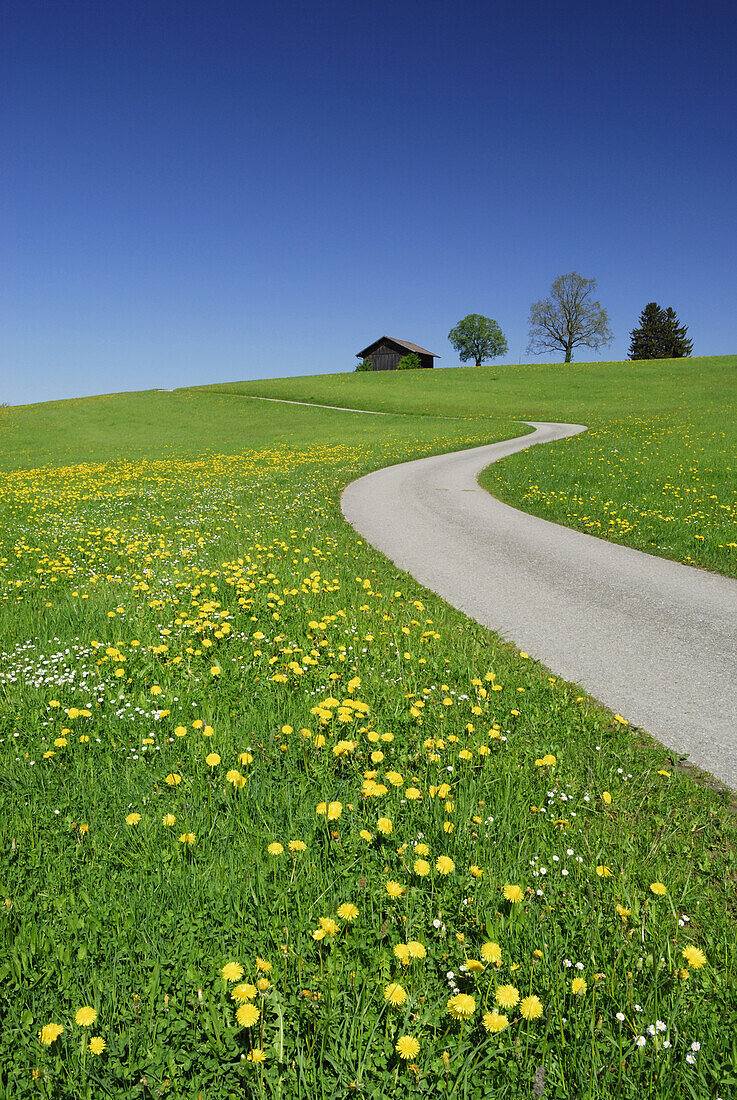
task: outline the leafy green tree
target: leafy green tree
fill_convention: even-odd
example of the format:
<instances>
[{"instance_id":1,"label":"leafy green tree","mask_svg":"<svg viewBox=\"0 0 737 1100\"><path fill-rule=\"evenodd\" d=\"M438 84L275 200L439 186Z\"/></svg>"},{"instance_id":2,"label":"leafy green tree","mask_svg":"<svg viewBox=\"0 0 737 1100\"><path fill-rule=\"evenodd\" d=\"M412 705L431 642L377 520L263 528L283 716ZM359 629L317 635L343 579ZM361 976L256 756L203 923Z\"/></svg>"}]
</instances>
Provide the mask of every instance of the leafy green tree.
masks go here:
<instances>
[{"instance_id":1,"label":"leafy green tree","mask_svg":"<svg viewBox=\"0 0 737 1100\"><path fill-rule=\"evenodd\" d=\"M478 314L469 314L450 330L448 338L453 348L457 351L462 362L474 359L476 367L481 366L483 360L492 359L505 354L508 349L507 342L497 321Z\"/></svg>"},{"instance_id":2,"label":"leafy green tree","mask_svg":"<svg viewBox=\"0 0 737 1100\"><path fill-rule=\"evenodd\" d=\"M528 351L537 354L549 351L564 350L566 363L571 362L573 347L584 346L596 349L613 341L607 312L597 300L591 298L597 284L595 279L587 279L574 272L558 277L552 284L550 296L531 305L529 319L530 329Z\"/></svg>"},{"instance_id":3,"label":"leafy green tree","mask_svg":"<svg viewBox=\"0 0 737 1100\"><path fill-rule=\"evenodd\" d=\"M400 359L397 365L397 370L420 369L422 365L419 356L415 353L409 353Z\"/></svg>"},{"instance_id":4,"label":"leafy green tree","mask_svg":"<svg viewBox=\"0 0 737 1100\"><path fill-rule=\"evenodd\" d=\"M630 360L663 359L687 357L692 354L693 342L686 337L687 327L680 325L675 311L670 307L662 309L655 301L647 304L641 314L639 327L632 330L629 354Z\"/></svg>"}]
</instances>

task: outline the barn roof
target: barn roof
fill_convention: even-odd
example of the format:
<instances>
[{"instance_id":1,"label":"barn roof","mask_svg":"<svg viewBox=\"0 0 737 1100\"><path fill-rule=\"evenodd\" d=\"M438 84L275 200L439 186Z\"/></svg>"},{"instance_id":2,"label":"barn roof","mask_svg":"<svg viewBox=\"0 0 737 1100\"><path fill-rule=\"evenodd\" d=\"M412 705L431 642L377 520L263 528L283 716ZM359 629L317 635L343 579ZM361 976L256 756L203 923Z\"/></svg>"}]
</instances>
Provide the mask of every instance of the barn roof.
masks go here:
<instances>
[{"instance_id":1,"label":"barn roof","mask_svg":"<svg viewBox=\"0 0 737 1100\"><path fill-rule=\"evenodd\" d=\"M434 358L438 358L439 356L413 343L395 338L383 336L356 354L360 358L364 358L384 342L388 341L412 352L428 355Z\"/></svg>"}]
</instances>

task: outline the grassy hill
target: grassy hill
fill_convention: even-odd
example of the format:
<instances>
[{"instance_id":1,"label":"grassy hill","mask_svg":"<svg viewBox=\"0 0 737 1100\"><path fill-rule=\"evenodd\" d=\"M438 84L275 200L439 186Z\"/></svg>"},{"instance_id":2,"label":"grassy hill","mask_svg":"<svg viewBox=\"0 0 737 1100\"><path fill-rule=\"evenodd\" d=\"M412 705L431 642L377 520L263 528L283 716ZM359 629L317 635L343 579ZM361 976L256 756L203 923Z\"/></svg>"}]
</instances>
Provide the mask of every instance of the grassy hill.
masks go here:
<instances>
[{"instance_id":1,"label":"grassy hill","mask_svg":"<svg viewBox=\"0 0 737 1100\"><path fill-rule=\"evenodd\" d=\"M689 360L509 366L409 372L356 373L231 384L213 388L219 392L278 397L388 411L491 419L548 420L584 423L591 429L584 435L512 457L486 472L481 483L501 498L535 514L638 549L737 577L737 356L724 356Z\"/></svg>"},{"instance_id":2,"label":"grassy hill","mask_svg":"<svg viewBox=\"0 0 737 1100\"><path fill-rule=\"evenodd\" d=\"M737 1082L737 969L734 888L737 830L729 796L697 782L671 753L443 602L375 553L341 519L338 495L347 481L389 462L492 441L522 430L519 417L594 420L536 406L472 416L474 371L367 378L365 395L456 378L456 420L441 393L427 415L371 417L247 400L226 388L126 394L8 409L0 424L0 1095L12 1098L260 1097L529 1097L543 1067L547 1096L668 1099L730 1095ZM618 436L598 441L643 455L657 414L623 412ZM680 408L691 439L707 440L710 428L695 401ZM694 487L683 430L673 427L683 471L681 491ZM702 447L701 471L716 469L714 441ZM605 433L617 422L611 408L594 426ZM655 485L637 474L630 487Z\"/></svg>"}]
</instances>

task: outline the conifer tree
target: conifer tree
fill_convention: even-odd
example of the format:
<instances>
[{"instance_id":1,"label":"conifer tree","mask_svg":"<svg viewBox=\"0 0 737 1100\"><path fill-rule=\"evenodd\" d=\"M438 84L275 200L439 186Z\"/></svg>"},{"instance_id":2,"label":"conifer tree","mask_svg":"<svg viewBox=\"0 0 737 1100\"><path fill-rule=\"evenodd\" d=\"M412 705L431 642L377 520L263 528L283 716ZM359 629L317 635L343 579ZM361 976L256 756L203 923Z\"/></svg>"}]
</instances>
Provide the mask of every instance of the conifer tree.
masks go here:
<instances>
[{"instance_id":1,"label":"conifer tree","mask_svg":"<svg viewBox=\"0 0 737 1100\"><path fill-rule=\"evenodd\" d=\"M675 311L670 307L663 309L655 302L650 302L640 315L640 326L632 330L629 354L630 360L682 358L690 356L692 351L692 341L687 338L687 326L680 325Z\"/></svg>"}]
</instances>

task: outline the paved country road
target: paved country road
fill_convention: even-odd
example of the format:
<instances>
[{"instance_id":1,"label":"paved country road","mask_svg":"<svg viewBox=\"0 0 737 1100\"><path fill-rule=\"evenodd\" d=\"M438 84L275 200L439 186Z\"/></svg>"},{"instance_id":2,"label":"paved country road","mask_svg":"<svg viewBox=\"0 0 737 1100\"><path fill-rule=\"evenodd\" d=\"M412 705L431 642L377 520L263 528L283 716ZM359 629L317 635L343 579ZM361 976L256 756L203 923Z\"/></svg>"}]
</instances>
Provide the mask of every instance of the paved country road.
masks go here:
<instances>
[{"instance_id":1,"label":"paved country road","mask_svg":"<svg viewBox=\"0 0 737 1100\"><path fill-rule=\"evenodd\" d=\"M731 787L737 789L737 581L636 551L529 515L496 500L477 484L477 474L492 462L534 444L553 441L587 430L581 425L534 423L534 434L470 450L422 459L382 469L350 484L341 495L342 514L363 537L396 564L455 607L541 661L556 674L585 688L591 695Z\"/></svg>"}]
</instances>

